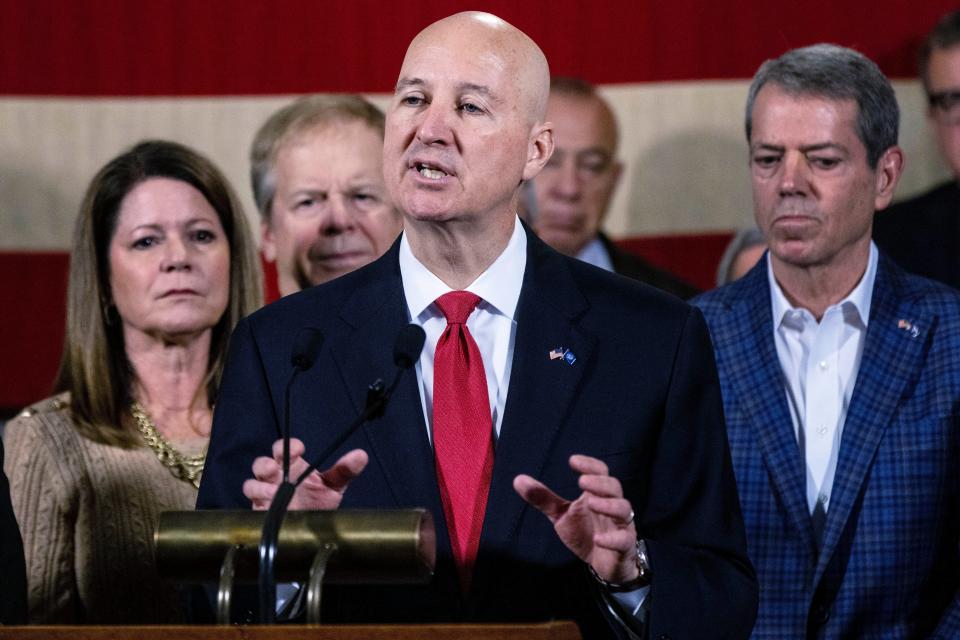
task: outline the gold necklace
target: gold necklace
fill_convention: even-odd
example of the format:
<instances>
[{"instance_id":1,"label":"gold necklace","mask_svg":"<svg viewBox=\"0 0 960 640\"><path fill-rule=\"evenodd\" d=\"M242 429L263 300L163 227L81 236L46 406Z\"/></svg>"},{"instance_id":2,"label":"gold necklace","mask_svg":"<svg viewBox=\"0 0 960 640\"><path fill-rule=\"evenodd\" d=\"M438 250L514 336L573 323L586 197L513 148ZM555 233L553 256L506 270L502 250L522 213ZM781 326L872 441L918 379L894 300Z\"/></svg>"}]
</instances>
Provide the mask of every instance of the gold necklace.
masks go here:
<instances>
[{"instance_id":1,"label":"gold necklace","mask_svg":"<svg viewBox=\"0 0 960 640\"><path fill-rule=\"evenodd\" d=\"M205 459L205 452L194 456L185 456L172 445L158 430L139 403L134 402L131 406L131 413L143 438L144 442L153 450L159 460L171 473L176 478L191 483L195 488L199 488Z\"/></svg>"}]
</instances>

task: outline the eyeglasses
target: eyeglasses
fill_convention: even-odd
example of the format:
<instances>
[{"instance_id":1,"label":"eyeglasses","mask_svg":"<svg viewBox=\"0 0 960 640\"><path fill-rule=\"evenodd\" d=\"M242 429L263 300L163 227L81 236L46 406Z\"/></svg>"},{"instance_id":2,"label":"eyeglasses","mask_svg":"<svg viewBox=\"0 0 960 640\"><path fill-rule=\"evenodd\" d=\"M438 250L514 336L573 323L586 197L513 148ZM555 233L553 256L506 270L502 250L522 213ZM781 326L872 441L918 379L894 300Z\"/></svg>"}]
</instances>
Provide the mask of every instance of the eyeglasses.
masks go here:
<instances>
[{"instance_id":1,"label":"eyeglasses","mask_svg":"<svg viewBox=\"0 0 960 640\"><path fill-rule=\"evenodd\" d=\"M953 126L960 125L960 90L949 90L928 94L928 102L937 120L943 124Z\"/></svg>"}]
</instances>

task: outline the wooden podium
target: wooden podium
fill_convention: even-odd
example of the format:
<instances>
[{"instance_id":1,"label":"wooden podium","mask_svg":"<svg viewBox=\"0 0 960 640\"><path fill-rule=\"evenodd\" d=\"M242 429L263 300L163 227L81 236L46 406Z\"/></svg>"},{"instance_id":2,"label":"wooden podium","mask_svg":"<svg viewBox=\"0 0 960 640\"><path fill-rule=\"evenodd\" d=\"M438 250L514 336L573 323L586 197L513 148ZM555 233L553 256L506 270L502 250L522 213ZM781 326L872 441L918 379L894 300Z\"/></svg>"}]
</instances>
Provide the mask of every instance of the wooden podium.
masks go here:
<instances>
[{"instance_id":1,"label":"wooden podium","mask_svg":"<svg viewBox=\"0 0 960 640\"><path fill-rule=\"evenodd\" d=\"M505 625L498 624L416 625L298 625L166 626L40 626L0 627L0 640L112 640L117 639L158 640L297 640L553 640L580 640L581 636L575 624L569 621L557 621L549 623Z\"/></svg>"},{"instance_id":2,"label":"wooden podium","mask_svg":"<svg viewBox=\"0 0 960 640\"><path fill-rule=\"evenodd\" d=\"M316 575L334 584L423 584L432 577L435 560L435 535L431 514L424 509L378 510L295 511L288 513L279 539L284 552L277 565L278 575L289 580L304 580L305 567L311 566L306 610L310 621L311 595ZM581 640L579 628L571 620L540 623L508 624L266 625L45 626L0 627L0 640L105 640L109 639L168 640L480 640ZM180 581L203 582L220 573L218 608L225 603L222 613L229 613L229 602L235 576L250 578L250 558L260 539L263 513L246 511L164 512L155 536L158 566L165 577ZM336 551L318 573L315 565L324 545L333 545ZM313 605L319 621L319 595ZM232 560L237 549L236 558L248 558L246 564Z\"/></svg>"}]
</instances>

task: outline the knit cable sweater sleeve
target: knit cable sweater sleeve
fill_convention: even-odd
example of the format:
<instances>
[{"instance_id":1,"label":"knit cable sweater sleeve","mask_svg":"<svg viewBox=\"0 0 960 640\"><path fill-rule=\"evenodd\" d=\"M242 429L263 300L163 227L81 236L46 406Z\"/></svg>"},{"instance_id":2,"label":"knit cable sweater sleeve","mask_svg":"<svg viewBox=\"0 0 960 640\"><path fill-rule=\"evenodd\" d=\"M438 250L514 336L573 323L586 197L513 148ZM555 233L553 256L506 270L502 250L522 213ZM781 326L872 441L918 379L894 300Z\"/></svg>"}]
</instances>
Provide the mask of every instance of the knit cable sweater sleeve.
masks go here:
<instances>
[{"instance_id":1,"label":"knit cable sweater sleeve","mask_svg":"<svg viewBox=\"0 0 960 640\"><path fill-rule=\"evenodd\" d=\"M63 400L52 399L37 404L23 412L6 426L4 433L6 453L4 468L10 482L12 504L22 533L27 570L29 618L31 623L72 623L82 619L75 570L75 526L82 482L82 470L77 467L76 448L76 435L69 423L69 412L62 408Z\"/></svg>"}]
</instances>

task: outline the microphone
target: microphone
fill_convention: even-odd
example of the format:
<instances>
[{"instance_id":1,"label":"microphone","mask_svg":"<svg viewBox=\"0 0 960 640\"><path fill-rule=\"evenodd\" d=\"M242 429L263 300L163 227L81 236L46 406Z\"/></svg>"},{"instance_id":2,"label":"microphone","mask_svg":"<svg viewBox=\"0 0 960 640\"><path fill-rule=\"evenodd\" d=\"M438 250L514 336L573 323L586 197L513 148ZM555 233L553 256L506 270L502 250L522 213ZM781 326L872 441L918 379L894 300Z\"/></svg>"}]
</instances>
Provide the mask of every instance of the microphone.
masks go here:
<instances>
[{"instance_id":1,"label":"microphone","mask_svg":"<svg viewBox=\"0 0 960 640\"><path fill-rule=\"evenodd\" d=\"M319 329L307 327L300 330L295 339L291 357L291 365L301 371L305 371L311 368L323 344L324 338L322 333Z\"/></svg>"},{"instance_id":2,"label":"microphone","mask_svg":"<svg viewBox=\"0 0 960 640\"><path fill-rule=\"evenodd\" d=\"M404 369L408 369L414 366L418 359L422 351L426 337L424 330L420 326L413 324L408 324L402 328L397 337L395 342L393 355L395 365L399 368Z\"/></svg>"},{"instance_id":3,"label":"microphone","mask_svg":"<svg viewBox=\"0 0 960 640\"><path fill-rule=\"evenodd\" d=\"M259 577L260 607L260 621L264 624L272 624L275 620L276 583L274 577L274 566L277 542L280 526L296 488L365 423L383 415L388 402L398 384L403 372L413 367L419 358L426 338L424 330L418 325L408 324L401 329L395 341L393 355L397 370L391 385L385 389L382 380L378 379L368 387L368 394L365 408L358 417L307 469L302 472L295 482L290 482L285 468L283 481L276 492L264 521L260 545L260 573ZM285 454L289 441L289 429L285 434ZM295 344L300 345L300 335Z\"/></svg>"},{"instance_id":4,"label":"microphone","mask_svg":"<svg viewBox=\"0 0 960 640\"><path fill-rule=\"evenodd\" d=\"M300 373L308 370L312 367L323 344L323 334L317 329L308 327L300 330L295 339L291 354L291 365L293 369L286 385L285 394L282 466L282 481L264 520L259 547L259 568L258 583L261 602L261 622L272 623L275 618L274 604L270 604L264 609L265 604L275 602L276 585L274 568L279 531L286 508L293 496L294 488L289 479L291 426L290 412L291 408L291 393L294 381ZM282 505L275 510L273 505ZM270 615L265 619L265 611Z\"/></svg>"},{"instance_id":5,"label":"microphone","mask_svg":"<svg viewBox=\"0 0 960 640\"><path fill-rule=\"evenodd\" d=\"M384 389L382 380L378 379L368 387L368 394L365 408L354 422L332 443L315 460L298 478L293 484L296 488L331 455L361 426L367 422L383 415L387 404L404 371L412 367L418 359L426 338L424 330L420 326L413 324L407 324L400 331L395 341L394 350L394 360L397 370L390 387Z\"/></svg>"}]
</instances>

